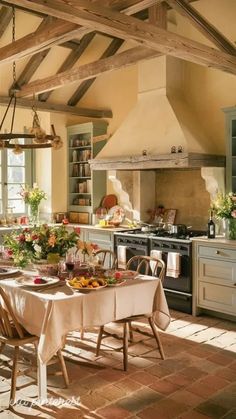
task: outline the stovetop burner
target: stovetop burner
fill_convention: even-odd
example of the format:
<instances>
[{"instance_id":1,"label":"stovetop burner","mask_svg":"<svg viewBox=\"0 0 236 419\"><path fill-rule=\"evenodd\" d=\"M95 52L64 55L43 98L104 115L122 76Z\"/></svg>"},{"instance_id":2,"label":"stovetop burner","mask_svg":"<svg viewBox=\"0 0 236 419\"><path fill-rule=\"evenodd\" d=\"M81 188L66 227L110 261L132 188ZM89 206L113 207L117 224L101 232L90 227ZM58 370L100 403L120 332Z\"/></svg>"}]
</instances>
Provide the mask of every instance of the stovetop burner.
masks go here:
<instances>
[{"instance_id":1,"label":"stovetop burner","mask_svg":"<svg viewBox=\"0 0 236 419\"><path fill-rule=\"evenodd\" d=\"M136 230L131 230L122 232L122 234L124 234L141 235L147 237L169 238L185 240L195 237L205 236L206 235L206 231L202 230L189 230L188 229L187 234L175 234L171 233L166 230L160 230L143 232L141 229L134 229Z\"/></svg>"}]
</instances>

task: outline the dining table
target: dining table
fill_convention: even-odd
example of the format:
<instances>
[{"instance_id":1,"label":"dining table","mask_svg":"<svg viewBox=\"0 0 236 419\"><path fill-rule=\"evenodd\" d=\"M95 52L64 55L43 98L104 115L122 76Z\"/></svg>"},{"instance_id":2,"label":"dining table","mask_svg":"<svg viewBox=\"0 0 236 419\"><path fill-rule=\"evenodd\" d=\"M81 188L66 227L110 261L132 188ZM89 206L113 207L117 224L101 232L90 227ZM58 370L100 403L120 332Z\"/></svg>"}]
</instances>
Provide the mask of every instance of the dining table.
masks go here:
<instances>
[{"instance_id":1,"label":"dining table","mask_svg":"<svg viewBox=\"0 0 236 419\"><path fill-rule=\"evenodd\" d=\"M58 281L54 286L36 287L27 286L16 278L1 278L0 285L7 295L17 319L28 332L39 337L37 356L38 396L42 404L47 398L47 363L65 343L65 338L68 333L84 328L100 326L131 316L152 313L156 326L165 331L170 322L170 314L160 278L143 275L139 275L134 279L128 279L120 286L108 286L98 289L76 291L70 288L65 281Z\"/></svg>"}]
</instances>

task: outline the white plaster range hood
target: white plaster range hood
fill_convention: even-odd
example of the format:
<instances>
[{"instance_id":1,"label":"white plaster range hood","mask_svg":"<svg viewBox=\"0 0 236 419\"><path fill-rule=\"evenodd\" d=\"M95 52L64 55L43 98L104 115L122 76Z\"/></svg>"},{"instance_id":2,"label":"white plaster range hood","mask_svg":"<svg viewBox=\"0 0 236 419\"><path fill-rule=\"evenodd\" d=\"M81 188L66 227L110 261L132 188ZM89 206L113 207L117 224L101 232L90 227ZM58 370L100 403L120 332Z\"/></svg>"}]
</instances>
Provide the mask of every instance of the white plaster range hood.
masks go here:
<instances>
[{"instance_id":1,"label":"white plaster range hood","mask_svg":"<svg viewBox=\"0 0 236 419\"><path fill-rule=\"evenodd\" d=\"M225 156L214 155L211 142L206 137L197 118L190 110L188 104L183 96L184 70L183 62L176 58L163 56L139 63L138 96L137 103L121 125L95 159L90 161L92 170L137 170L167 168L188 168L209 166L214 167L225 166ZM182 147L183 153L171 153L171 146Z\"/></svg>"}]
</instances>

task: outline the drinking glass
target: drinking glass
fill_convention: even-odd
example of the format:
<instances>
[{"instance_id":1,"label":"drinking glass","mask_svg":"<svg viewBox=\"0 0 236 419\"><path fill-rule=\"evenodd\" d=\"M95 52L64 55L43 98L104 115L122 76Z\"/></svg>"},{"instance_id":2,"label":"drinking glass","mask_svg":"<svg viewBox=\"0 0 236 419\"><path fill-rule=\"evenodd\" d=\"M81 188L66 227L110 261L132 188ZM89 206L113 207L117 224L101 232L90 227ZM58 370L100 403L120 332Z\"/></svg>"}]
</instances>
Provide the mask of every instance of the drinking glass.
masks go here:
<instances>
[{"instance_id":1,"label":"drinking glass","mask_svg":"<svg viewBox=\"0 0 236 419\"><path fill-rule=\"evenodd\" d=\"M69 274L69 279L72 279L73 277L73 272L75 265L75 254L71 252L67 252L65 262L66 268Z\"/></svg>"}]
</instances>

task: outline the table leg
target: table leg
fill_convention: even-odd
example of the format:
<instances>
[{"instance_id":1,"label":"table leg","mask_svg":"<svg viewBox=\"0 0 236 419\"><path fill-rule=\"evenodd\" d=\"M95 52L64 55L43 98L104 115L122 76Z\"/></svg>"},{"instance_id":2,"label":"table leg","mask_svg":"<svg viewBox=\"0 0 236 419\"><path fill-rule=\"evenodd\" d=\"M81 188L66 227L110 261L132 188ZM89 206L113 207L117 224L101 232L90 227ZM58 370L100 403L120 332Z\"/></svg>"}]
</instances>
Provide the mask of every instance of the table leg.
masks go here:
<instances>
[{"instance_id":1,"label":"table leg","mask_svg":"<svg viewBox=\"0 0 236 419\"><path fill-rule=\"evenodd\" d=\"M39 358L38 356L37 358L37 362L38 366L37 370L38 384L38 395L39 401L43 404L47 399L47 367L46 363L42 363Z\"/></svg>"}]
</instances>

